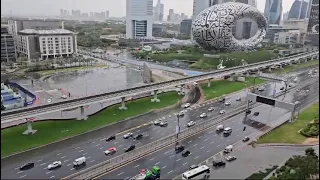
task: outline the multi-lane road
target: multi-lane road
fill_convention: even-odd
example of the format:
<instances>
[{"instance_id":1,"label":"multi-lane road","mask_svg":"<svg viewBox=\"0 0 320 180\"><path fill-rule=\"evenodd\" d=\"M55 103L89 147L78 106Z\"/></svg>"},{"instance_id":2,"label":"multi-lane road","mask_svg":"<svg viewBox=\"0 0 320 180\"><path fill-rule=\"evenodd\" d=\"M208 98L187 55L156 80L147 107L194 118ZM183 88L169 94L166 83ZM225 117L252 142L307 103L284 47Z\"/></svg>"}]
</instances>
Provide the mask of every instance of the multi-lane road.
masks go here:
<instances>
[{"instance_id":1,"label":"multi-lane road","mask_svg":"<svg viewBox=\"0 0 320 180\"><path fill-rule=\"evenodd\" d=\"M128 179L136 175L142 168L150 168L155 165L161 167L161 179L172 179L188 170L191 165L195 165L205 161L212 156L222 151L226 146L234 144L241 144L244 137L249 135L252 139L256 135L258 135L261 128L265 130L268 129L263 127L281 120L290 117L291 113L286 110L275 108L265 105L261 105L253 109L253 112L260 112L259 116L255 117L254 120L249 120L245 122L247 127L245 131L243 131L244 123L244 114L238 115L222 123L226 127L231 127L233 130L231 135L227 137L216 133L214 128L202 132L196 135L181 141L181 143L192 153L187 157L182 157L181 153L176 154L173 147L168 147L161 150L146 157L140 159L132 163L115 170L111 172L98 177L98 179ZM318 83L304 87L302 90L309 90L309 93L291 92L286 95L287 96L279 97L285 101L294 102L299 101L300 103L297 109L300 109L312 100L319 97L314 95L319 93L319 88Z\"/></svg>"},{"instance_id":2,"label":"multi-lane road","mask_svg":"<svg viewBox=\"0 0 320 180\"><path fill-rule=\"evenodd\" d=\"M7 164L1 168L1 178L21 178L36 179L61 178L81 170L73 168L72 164L73 160L84 155L87 159L86 167L89 167L104 161L113 157L113 156L105 156L103 152L104 151L111 147L115 147L119 150L114 156L118 155L124 153L123 149L134 143L138 147L174 133L177 120L176 114L178 111L174 113L172 112L156 119L150 119L150 121L159 120L167 120L169 126L165 127L152 126L152 124L135 128L131 131L134 135L140 133L144 135L144 139L137 141L130 139L123 139L123 135L125 132L117 134L115 142L106 142L105 140L107 136L91 139L90 141L81 142L80 145L74 146L67 146L61 149L60 151L49 154L40 154L31 158L26 157L21 161L13 162L9 165ZM202 112L207 112L209 116L205 119L209 119L217 115L220 110L224 109L226 112L231 111L235 108L245 104L246 91L243 91L226 97L226 100L231 102L231 105L227 107L221 103L211 102L207 102L201 105L194 105L186 110L186 113L184 117L180 119L180 125L182 129L187 128L186 125L191 119L196 122L203 121L199 116ZM31 161L35 163L35 167L26 171L20 171L18 167L25 163ZM62 167L55 170L48 170L47 166L51 163L58 160L62 162ZM229 124L234 130L233 134L237 134L237 131L241 131L243 127L239 122L234 120L236 124ZM270 83L266 86L266 90L261 94L266 95L271 95L274 87L274 83ZM285 85L280 83L276 83L277 91ZM212 112L208 112L208 108L213 106L216 109ZM248 127L246 133L254 132L253 128ZM238 102L234 99L238 97L242 97L242 101ZM300 78L302 82L307 76L303 75ZM108 178L114 177L121 178L117 176L120 172L114 176L108 176ZM221 142L220 146L223 148L225 144ZM232 144L234 140L229 142L228 143ZM262 112L260 116L264 116ZM134 174L125 174L128 175L135 175Z\"/></svg>"}]
</instances>

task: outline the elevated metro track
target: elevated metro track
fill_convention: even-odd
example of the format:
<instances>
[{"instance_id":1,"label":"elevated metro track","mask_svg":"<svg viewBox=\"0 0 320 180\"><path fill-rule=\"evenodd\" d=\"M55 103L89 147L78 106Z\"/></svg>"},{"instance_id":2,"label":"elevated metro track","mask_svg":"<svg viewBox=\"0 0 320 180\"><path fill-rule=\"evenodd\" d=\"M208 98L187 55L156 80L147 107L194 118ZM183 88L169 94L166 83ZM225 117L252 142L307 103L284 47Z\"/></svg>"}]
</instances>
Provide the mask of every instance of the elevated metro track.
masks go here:
<instances>
[{"instance_id":1,"label":"elevated metro track","mask_svg":"<svg viewBox=\"0 0 320 180\"><path fill-rule=\"evenodd\" d=\"M1 112L1 123L6 122L32 117L49 113L78 107L100 102L108 101L124 97L130 97L139 94L158 90L168 88L173 86L182 85L198 81L214 79L215 78L219 78L237 73L243 73L249 70L254 70L264 68L283 63L289 63L293 61L298 61L319 56L318 50L314 51L303 53L288 57L277 59L256 63L250 64L243 66L234 67L203 74L195 76L178 79L157 83L134 87L95 95L65 100L49 104L28 107Z\"/></svg>"}]
</instances>

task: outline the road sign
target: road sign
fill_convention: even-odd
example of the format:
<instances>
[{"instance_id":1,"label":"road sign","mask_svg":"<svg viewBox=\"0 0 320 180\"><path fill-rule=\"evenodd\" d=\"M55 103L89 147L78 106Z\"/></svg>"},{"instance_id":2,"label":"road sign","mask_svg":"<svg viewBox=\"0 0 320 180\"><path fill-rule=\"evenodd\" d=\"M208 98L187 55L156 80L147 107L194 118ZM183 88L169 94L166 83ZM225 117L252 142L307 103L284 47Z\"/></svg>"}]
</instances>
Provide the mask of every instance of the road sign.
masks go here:
<instances>
[{"instance_id":1,"label":"road sign","mask_svg":"<svg viewBox=\"0 0 320 180\"><path fill-rule=\"evenodd\" d=\"M178 126L176 126L176 134L179 134L180 132L180 127Z\"/></svg>"}]
</instances>

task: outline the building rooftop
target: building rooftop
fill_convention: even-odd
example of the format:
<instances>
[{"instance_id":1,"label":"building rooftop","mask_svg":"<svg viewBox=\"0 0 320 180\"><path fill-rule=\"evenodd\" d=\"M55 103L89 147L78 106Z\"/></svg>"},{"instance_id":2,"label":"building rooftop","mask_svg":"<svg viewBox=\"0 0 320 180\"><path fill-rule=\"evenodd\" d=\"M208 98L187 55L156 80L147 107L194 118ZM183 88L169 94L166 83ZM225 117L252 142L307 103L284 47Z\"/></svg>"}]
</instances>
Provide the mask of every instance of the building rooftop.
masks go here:
<instances>
[{"instance_id":1,"label":"building rooftop","mask_svg":"<svg viewBox=\"0 0 320 180\"><path fill-rule=\"evenodd\" d=\"M29 29L26 29L19 31L19 33L26 34L31 34L46 35L58 34L59 35L70 34L74 34L74 32L68 30L62 29L46 30L39 30Z\"/></svg>"}]
</instances>

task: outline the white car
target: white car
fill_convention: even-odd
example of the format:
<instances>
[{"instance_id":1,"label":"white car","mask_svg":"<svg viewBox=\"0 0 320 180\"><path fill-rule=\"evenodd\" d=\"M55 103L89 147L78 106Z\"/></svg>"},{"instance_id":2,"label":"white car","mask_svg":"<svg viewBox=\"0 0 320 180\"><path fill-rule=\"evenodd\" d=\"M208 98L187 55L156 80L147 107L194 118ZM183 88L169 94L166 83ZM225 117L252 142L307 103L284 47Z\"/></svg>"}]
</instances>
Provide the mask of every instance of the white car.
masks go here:
<instances>
[{"instance_id":1,"label":"white car","mask_svg":"<svg viewBox=\"0 0 320 180\"><path fill-rule=\"evenodd\" d=\"M129 132L129 133L124 134L123 138L125 139L129 139L127 138L132 137L133 133Z\"/></svg>"},{"instance_id":2,"label":"white car","mask_svg":"<svg viewBox=\"0 0 320 180\"><path fill-rule=\"evenodd\" d=\"M63 94L61 96L62 99L67 99L67 95Z\"/></svg>"},{"instance_id":3,"label":"white car","mask_svg":"<svg viewBox=\"0 0 320 180\"><path fill-rule=\"evenodd\" d=\"M189 103L187 103L182 107L187 108L191 106L191 104Z\"/></svg>"},{"instance_id":4,"label":"white car","mask_svg":"<svg viewBox=\"0 0 320 180\"><path fill-rule=\"evenodd\" d=\"M236 101L241 101L241 97L237 97L239 98L236 98Z\"/></svg>"},{"instance_id":5,"label":"white car","mask_svg":"<svg viewBox=\"0 0 320 180\"><path fill-rule=\"evenodd\" d=\"M50 170L61 166L61 161L57 161L53 162L53 163L48 165L48 169Z\"/></svg>"},{"instance_id":6,"label":"white car","mask_svg":"<svg viewBox=\"0 0 320 180\"><path fill-rule=\"evenodd\" d=\"M214 107L211 107L207 110L210 112L214 110Z\"/></svg>"},{"instance_id":7,"label":"white car","mask_svg":"<svg viewBox=\"0 0 320 180\"><path fill-rule=\"evenodd\" d=\"M208 117L207 116L207 114L206 113L202 113L201 115L200 113L200 118Z\"/></svg>"},{"instance_id":8,"label":"white car","mask_svg":"<svg viewBox=\"0 0 320 180\"><path fill-rule=\"evenodd\" d=\"M225 101L225 106L228 106L232 104L230 103L232 102L228 101L226 103Z\"/></svg>"},{"instance_id":9,"label":"white car","mask_svg":"<svg viewBox=\"0 0 320 180\"><path fill-rule=\"evenodd\" d=\"M220 114L224 114L225 112L225 110L222 110L218 113Z\"/></svg>"},{"instance_id":10,"label":"white car","mask_svg":"<svg viewBox=\"0 0 320 180\"><path fill-rule=\"evenodd\" d=\"M181 111L179 114L179 116L184 116L184 111Z\"/></svg>"},{"instance_id":11,"label":"white car","mask_svg":"<svg viewBox=\"0 0 320 180\"><path fill-rule=\"evenodd\" d=\"M229 153L233 150L233 146L232 145L229 145L224 149L224 153Z\"/></svg>"},{"instance_id":12,"label":"white car","mask_svg":"<svg viewBox=\"0 0 320 180\"><path fill-rule=\"evenodd\" d=\"M194 121L190 121L189 123L188 121L187 127L190 127L196 124L195 123Z\"/></svg>"},{"instance_id":13,"label":"white car","mask_svg":"<svg viewBox=\"0 0 320 180\"><path fill-rule=\"evenodd\" d=\"M117 151L115 147L111 147L113 148L109 148L108 150L104 151L105 155L110 155L116 152Z\"/></svg>"},{"instance_id":14,"label":"white car","mask_svg":"<svg viewBox=\"0 0 320 180\"><path fill-rule=\"evenodd\" d=\"M260 87L259 86L258 91L264 91L265 89L265 87Z\"/></svg>"}]
</instances>

